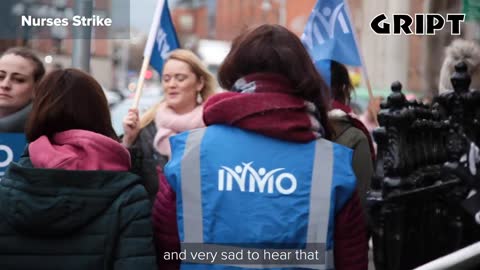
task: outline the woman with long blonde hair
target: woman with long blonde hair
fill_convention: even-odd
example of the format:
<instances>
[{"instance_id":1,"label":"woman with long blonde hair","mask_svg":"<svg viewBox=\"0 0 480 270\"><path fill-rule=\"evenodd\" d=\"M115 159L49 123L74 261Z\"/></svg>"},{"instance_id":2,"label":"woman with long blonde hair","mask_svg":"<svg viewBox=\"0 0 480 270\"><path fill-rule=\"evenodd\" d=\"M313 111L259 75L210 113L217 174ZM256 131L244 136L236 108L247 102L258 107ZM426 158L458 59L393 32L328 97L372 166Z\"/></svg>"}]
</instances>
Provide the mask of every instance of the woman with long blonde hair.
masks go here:
<instances>
[{"instance_id":1,"label":"woman with long blonde hair","mask_svg":"<svg viewBox=\"0 0 480 270\"><path fill-rule=\"evenodd\" d=\"M125 146L129 148L132 156L133 171L144 178L146 188L152 200L158 189L158 178L156 168L162 169L168 160L170 155L169 137L184 131L205 126L202 118L203 108L202 104L208 97L214 93L216 83L214 78L201 61L193 52L183 49L178 49L171 52L164 64L161 81L164 94L164 98L151 108L140 118L137 109L131 109L123 121L124 135L122 141Z\"/></svg>"}]
</instances>

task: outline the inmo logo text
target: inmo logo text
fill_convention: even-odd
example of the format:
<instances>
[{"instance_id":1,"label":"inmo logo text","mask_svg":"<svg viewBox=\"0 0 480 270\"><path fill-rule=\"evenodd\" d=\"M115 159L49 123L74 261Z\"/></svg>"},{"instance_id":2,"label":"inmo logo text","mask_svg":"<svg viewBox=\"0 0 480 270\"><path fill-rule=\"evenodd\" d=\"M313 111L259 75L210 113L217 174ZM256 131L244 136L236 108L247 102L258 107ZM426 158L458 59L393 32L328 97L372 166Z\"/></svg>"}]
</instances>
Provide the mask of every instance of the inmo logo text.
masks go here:
<instances>
[{"instance_id":1,"label":"inmo logo text","mask_svg":"<svg viewBox=\"0 0 480 270\"><path fill-rule=\"evenodd\" d=\"M297 189L297 179L292 173L283 172L285 168L279 168L268 171L264 168L259 168L258 171L251 166L253 162L248 163L242 163L243 166L237 165L234 169L224 166L218 172L218 191L232 191L234 181L241 192L246 192L273 193L276 191L282 194L287 195L291 194Z\"/></svg>"},{"instance_id":2,"label":"inmo logo text","mask_svg":"<svg viewBox=\"0 0 480 270\"><path fill-rule=\"evenodd\" d=\"M157 44L158 42L158 52L159 52L162 59L165 60L167 57L170 50L170 47L167 41L167 36L165 32L164 32L162 28L160 28L157 33L156 38Z\"/></svg>"}]
</instances>

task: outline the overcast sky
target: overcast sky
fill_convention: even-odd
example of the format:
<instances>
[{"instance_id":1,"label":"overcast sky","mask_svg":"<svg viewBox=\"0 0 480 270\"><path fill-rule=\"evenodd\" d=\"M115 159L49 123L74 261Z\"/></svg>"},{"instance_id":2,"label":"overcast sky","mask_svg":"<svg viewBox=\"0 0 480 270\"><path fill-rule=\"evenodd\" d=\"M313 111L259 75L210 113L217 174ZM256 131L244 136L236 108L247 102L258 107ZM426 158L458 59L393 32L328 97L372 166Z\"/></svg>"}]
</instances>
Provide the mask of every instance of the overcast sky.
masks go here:
<instances>
[{"instance_id":1,"label":"overcast sky","mask_svg":"<svg viewBox=\"0 0 480 270\"><path fill-rule=\"evenodd\" d=\"M149 29L152 19L156 4L157 0L130 0L130 19L131 27L146 33L148 33Z\"/></svg>"},{"instance_id":2,"label":"overcast sky","mask_svg":"<svg viewBox=\"0 0 480 270\"><path fill-rule=\"evenodd\" d=\"M130 0L130 15L131 27L146 33L148 35L149 30L152 20L156 4L158 0ZM168 0L169 6L171 10L176 1L174 0Z\"/></svg>"}]
</instances>

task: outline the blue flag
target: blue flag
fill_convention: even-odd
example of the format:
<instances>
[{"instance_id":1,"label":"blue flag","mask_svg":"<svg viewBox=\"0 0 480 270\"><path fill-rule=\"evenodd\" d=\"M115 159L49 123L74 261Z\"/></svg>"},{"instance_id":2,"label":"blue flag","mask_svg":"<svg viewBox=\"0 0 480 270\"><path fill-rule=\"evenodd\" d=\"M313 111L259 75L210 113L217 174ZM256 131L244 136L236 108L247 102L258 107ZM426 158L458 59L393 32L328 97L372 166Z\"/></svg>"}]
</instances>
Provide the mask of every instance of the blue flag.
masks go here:
<instances>
[{"instance_id":1,"label":"blue flag","mask_svg":"<svg viewBox=\"0 0 480 270\"><path fill-rule=\"evenodd\" d=\"M327 83L330 85L330 65L332 59L343 64L353 66L361 66L361 60L354 34L354 30L351 25L346 4L343 0L318 0L315 7L310 15L302 36L302 42L307 49L317 68Z\"/></svg>"},{"instance_id":2,"label":"blue flag","mask_svg":"<svg viewBox=\"0 0 480 270\"><path fill-rule=\"evenodd\" d=\"M150 57L150 65L160 74L161 74L164 62L167 57L169 52L180 47L174 26L171 18L167 0L159 0L158 2L147 42L144 53L144 57Z\"/></svg>"},{"instance_id":3,"label":"blue flag","mask_svg":"<svg viewBox=\"0 0 480 270\"><path fill-rule=\"evenodd\" d=\"M12 161L17 161L23 153L27 142L24 133L0 133L0 179L4 174L5 170Z\"/></svg>"}]
</instances>

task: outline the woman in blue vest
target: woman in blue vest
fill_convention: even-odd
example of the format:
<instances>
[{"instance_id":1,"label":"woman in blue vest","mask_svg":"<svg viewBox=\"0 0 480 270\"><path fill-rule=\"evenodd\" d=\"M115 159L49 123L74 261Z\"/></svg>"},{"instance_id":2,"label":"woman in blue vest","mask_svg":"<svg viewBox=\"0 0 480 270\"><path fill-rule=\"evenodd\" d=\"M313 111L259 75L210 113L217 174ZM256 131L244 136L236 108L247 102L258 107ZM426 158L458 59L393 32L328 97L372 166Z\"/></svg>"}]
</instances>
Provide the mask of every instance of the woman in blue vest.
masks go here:
<instances>
[{"instance_id":1,"label":"woman in blue vest","mask_svg":"<svg viewBox=\"0 0 480 270\"><path fill-rule=\"evenodd\" d=\"M11 163L0 183L0 269L14 269L19 270L82 269L156 269L153 241L153 234L150 220L151 204L138 176L129 172L130 166L130 156L128 150L121 145L112 126L107 100L100 85L89 75L73 68L52 72L43 79L35 90L32 111L25 131L29 145L19 162Z\"/></svg>"},{"instance_id":2,"label":"woman in blue vest","mask_svg":"<svg viewBox=\"0 0 480 270\"><path fill-rule=\"evenodd\" d=\"M181 133L171 139L172 156L160 181L161 188L156 200L158 214L154 222L157 228L165 228L156 237L166 240L168 235L173 240L156 242L162 265L181 258L181 268L186 269L204 267L211 269L265 268L274 266L278 269L297 268L354 270L367 268L368 263L365 219L355 187L355 177L351 166L352 150L328 141L331 131L327 116L328 88L317 72L299 38L284 27L276 25L263 25L238 36L219 71L220 86L231 91L212 96L205 104L203 118L208 127ZM194 255L199 251L211 251L210 256L199 258ZM176 229L172 230L170 224L174 224Z\"/></svg>"}]
</instances>

